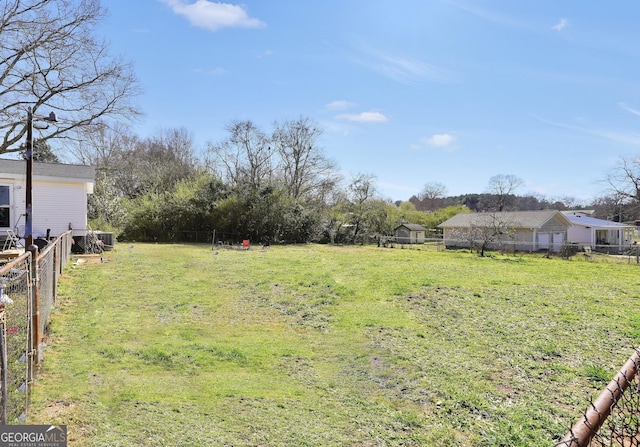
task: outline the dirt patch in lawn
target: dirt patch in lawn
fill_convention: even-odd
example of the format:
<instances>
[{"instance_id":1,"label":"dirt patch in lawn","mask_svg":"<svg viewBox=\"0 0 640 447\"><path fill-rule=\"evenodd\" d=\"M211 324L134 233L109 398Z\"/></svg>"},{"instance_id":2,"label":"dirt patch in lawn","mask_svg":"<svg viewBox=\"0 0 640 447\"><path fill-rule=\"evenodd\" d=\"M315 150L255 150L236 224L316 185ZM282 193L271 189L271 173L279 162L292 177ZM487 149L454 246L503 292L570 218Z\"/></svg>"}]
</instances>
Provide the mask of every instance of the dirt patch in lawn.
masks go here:
<instances>
[{"instance_id":1,"label":"dirt patch in lawn","mask_svg":"<svg viewBox=\"0 0 640 447\"><path fill-rule=\"evenodd\" d=\"M75 265L79 266L84 265L91 265L104 263L109 261L100 254L80 254L78 255L73 255L72 260L72 265Z\"/></svg>"}]
</instances>

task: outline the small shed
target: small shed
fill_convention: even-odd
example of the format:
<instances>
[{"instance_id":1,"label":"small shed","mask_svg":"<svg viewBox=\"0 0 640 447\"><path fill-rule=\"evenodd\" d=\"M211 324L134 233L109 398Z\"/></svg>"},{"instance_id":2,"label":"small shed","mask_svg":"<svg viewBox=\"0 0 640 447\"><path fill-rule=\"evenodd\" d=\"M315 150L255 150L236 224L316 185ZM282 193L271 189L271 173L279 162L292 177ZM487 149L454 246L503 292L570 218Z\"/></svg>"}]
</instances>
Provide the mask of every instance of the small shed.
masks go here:
<instances>
[{"instance_id":1,"label":"small shed","mask_svg":"<svg viewBox=\"0 0 640 447\"><path fill-rule=\"evenodd\" d=\"M427 229L422 226L418 224L402 224L395 229L394 233L396 242L402 244L421 244L425 242Z\"/></svg>"},{"instance_id":2,"label":"small shed","mask_svg":"<svg viewBox=\"0 0 640 447\"><path fill-rule=\"evenodd\" d=\"M40 163L34 162L32 182L32 225L34 238L46 236L48 229L52 237L73 229L73 236L85 236L87 232L87 195L92 193L95 179L95 170L92 166L62 164ZM25 232L26 193L26 161L19 160L0 159L0 237L5 238L8 230L14 230L21 239Z\"/></svg>"}]
</instances>

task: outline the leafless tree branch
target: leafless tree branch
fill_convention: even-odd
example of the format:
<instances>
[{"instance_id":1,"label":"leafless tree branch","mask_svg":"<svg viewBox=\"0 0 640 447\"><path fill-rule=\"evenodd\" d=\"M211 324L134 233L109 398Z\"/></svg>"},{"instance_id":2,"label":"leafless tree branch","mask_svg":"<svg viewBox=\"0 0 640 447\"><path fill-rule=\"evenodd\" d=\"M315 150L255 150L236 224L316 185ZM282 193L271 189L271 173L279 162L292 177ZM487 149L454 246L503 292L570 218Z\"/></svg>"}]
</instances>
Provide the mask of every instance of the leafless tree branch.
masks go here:
<instances>
[{"instance_id":1,"label":"leafless tree branch","mask_svg":"<svg viewBox=\"0 0 640 447\"><path fill-rule=\"evenodd\" d=\"M140 89L131 64L110 56L106 43L100 41L92 34L96 24L103 19L106 13L99 0L7 0L0 8L0 154L18 151L26 132L27 107L31 107L35 117L55 111L62 120L38 136L39 142L55 138L79 139L81 130L102 125L108 120L131 119L139 115L139 111L133 101Z\"/></svg>"}]
</instances>

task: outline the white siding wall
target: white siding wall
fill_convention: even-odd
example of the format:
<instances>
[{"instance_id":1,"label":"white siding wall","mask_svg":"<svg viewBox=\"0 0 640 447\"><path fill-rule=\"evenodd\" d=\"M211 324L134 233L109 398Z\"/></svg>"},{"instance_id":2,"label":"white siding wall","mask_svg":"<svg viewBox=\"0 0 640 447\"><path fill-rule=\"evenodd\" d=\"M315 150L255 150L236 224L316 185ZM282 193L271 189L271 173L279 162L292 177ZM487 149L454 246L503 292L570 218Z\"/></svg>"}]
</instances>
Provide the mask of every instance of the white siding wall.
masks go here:
<instances>
[{"instance_id":1,"label":"white siding wall","mask_svg":"<svg viewBox=\"0 0 640 447\"><path fill-rule=\"evenodd\" d=\"M56 236L67 231L71 224L74 236L86 234L87 224L87 193L85 183L33 180L33 234L34 238L45 236L47 229L51 229L51 235ZM19 216L25 213L26 191L25 181L16 180L14 184L13 205L13 225L18 224L19 234L24 235L25 218Z\"/></svg>"},{"instance_id":2,"label":"white siding wall","mask_svg":"<svg viewBox=\"0 0 640 447\"><path fill-rule=\"evenodd\" d=\"M567 236L568 242L573 243L585 244L590 245L595 244L595 240L592 240L593 229L575 225L570 227L569 227Z\"/></svg>"}]
</instances>

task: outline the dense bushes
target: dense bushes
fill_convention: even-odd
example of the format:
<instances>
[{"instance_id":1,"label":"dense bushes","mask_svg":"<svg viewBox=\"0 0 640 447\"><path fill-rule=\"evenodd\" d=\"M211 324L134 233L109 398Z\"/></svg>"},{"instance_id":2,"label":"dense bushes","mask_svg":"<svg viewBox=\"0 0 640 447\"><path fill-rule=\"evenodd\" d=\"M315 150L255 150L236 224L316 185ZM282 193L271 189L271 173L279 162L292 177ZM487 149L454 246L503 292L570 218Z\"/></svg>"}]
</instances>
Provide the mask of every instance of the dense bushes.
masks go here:
<instances>
[{"instance_id":1,"label":"dense bushes","mask_svg":"<svg viewBox=\"0 0 640 447\"><path fill-rule=\"evenodd\" d=\"M275 125L272 135L266 134L252 122L233 122L228 126L229 138L219 143L211 143L204 159L196 158L190 135L184 130L163 131L158 136L143 140L119 133L104 136L95 142L94 151L83 154L83 159L96 166L97 176L94 191L89 200L89 217L94 228L116 232L119 240L171 242L210 240L215 230L216 240L235 243L247 238L258 243L276 242L297 243L315 241L346 243L364 242L392 234L395 227L406 222L421 224L428 228L434 228L453 214L464 211L464 207L454 207L432 213L419 212L409 201L398 206L380 199L376 192L375 177L367 174L354 175L349 184L343 184L334 163L323 155L315 141L322 132L312 120L301 117L296 120Z\"/></svg>"},{"instance_id":2,"label":"dense bushes","mask_svg":"<svg viewBox=\"0 0 640 447\"><path fill-rule=\"evenodd\" d=\"M257 190L243 189L230 192L221 181L208 173L201 172L187 179L178 182L172 190L161 192L149 192L133 199L124 198L121 202L126 215L119 236L119 240L134 240L168 242L185 240L187 232L216 232L217 238L226 242L237 242L243 239L249 239L262 242L304 242L313 240L320 231L320 213L304 204L288 198L282 189L268 187Z\"/></svg>"},{"instance_id":3,"label":"dense bushes","mask_svg":"<svg viewBox=\"0 0 640 447\"><path fill-rule=\"evenodd\" d=\"M465 211L463 207L452 207L433 213L419 212L410 202L403 203L399 206L377 199L372 199L369 206L358 216L359 234L354 234L354 208L346 198L330 206L323 203L305 202L291 198L282 187L270 186L258 189L246 188L230 188L212 174L200 171L177 183L168 191L150 191L133 198L125 197L116 200L109 185L98 185L92 201L93 226L101 229L107 227L118 234L118 240L173 242L194 240L193 234L207 234L204 240L210 241L215 230L217 240L234 243L247 239L260 243L284 243L319 242L348 243L375 239L381 236L391 235L395 227L403 222L417 223L432 229L452 215ZM106 207L100 213L100 204Z\"/></svg>"}]
</instances>

